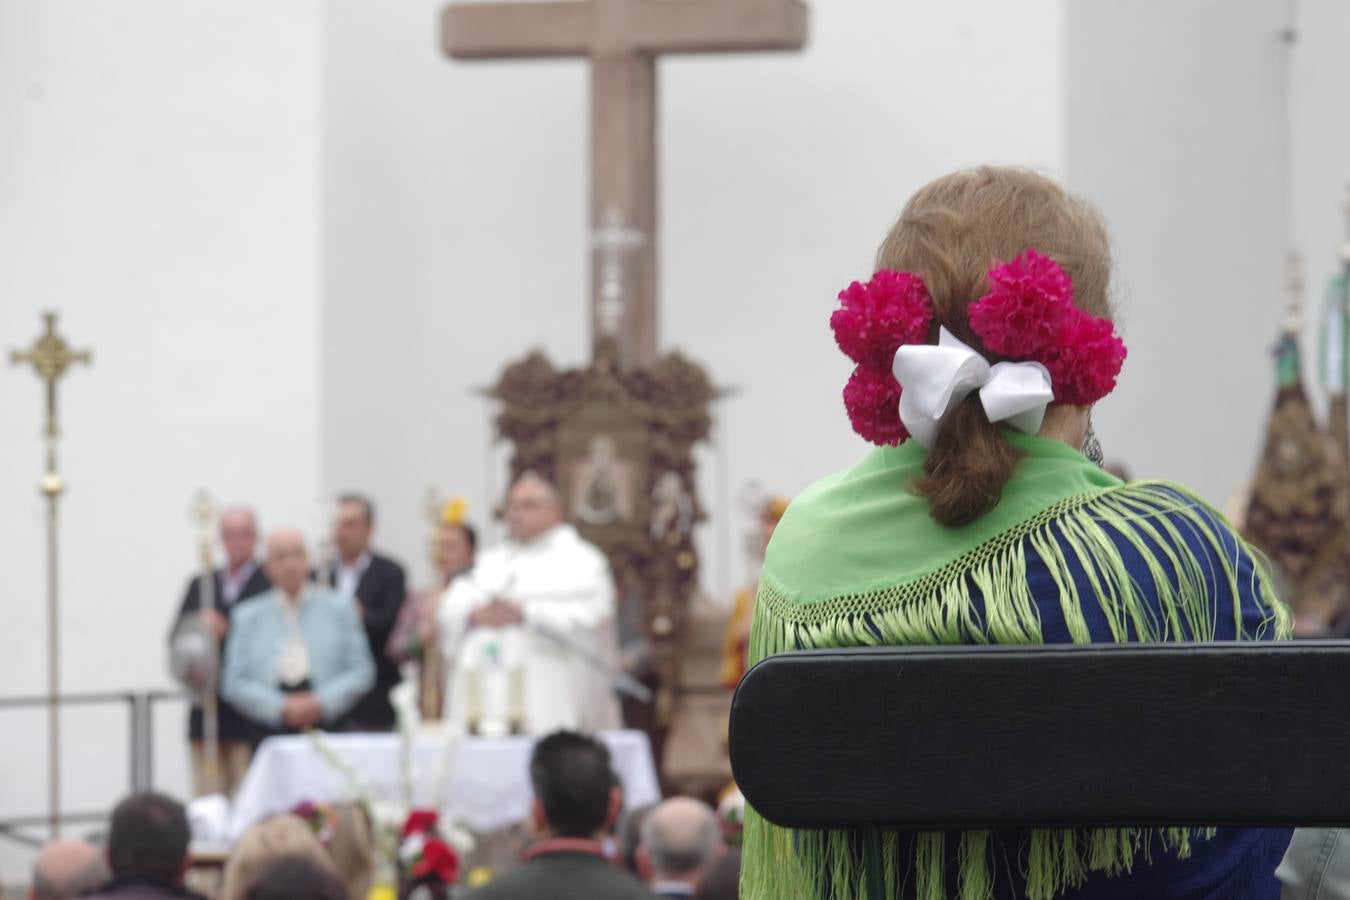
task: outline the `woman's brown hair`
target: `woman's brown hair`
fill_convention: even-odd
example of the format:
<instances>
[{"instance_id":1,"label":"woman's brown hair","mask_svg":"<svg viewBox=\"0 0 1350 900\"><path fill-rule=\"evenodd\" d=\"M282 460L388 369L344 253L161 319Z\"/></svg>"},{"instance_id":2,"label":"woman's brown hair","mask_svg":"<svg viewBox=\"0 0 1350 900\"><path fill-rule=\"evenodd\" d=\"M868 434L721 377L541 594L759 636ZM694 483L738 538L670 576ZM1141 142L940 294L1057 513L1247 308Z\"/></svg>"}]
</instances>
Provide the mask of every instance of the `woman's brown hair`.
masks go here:
<instances>
[{"instance_id":1,"label":"woman's brown hair","mask_svg":"<svg viewBox=\"0 0 1350 900\"><path fill-rule=\"evenodd\" d=\"M244 900L270 864L283 857L302 857L337 875L332 861L308 824L294 815L281 815L264 820L246 831L232 852L225 868L219 897L223 900Z\"/></svg>"},{"instance_id":2,"label":"woman's brown hair","mask_svg":"<svg viewBox=\"0 0 1350 900\"><path fill-rule=\"evenodd\" d=\"M989 352L970 327L967 307L988 291L987 271L1000 261L1009 261L1029 247L1057 261L1074 281L1074 305L1093 315L1114 318L1109 299L1111 263L1109 242L1104 225L1092 208L1050 179L1029 170L1005 167L982 167L946 175L926 185L912 197L878 251L875 269L892 269L920 274L932 299L935 314L929 341L936 342L939 327L943 327L994 363L1005 358ZM974 392L949 412L929 451L923 476L914 486L916 493L929 499L934 520L948 527L961 526L978 518L999 503L1004 486L1015 470L1017 456L999 428L989 422Z\"/></svg>"}]
</instances>

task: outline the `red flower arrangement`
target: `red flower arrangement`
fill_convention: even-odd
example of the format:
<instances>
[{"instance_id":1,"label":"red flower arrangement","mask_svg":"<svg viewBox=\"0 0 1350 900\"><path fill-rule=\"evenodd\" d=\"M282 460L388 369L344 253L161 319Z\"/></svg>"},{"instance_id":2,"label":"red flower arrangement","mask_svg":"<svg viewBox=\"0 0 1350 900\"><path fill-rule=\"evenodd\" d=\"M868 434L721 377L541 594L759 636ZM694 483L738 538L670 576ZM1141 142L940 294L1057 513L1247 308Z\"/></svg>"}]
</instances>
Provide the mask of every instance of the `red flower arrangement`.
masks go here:
<instances>
[{"instance_id":1,"label":"red flower arrangement","mask_svg":"<svg viewBox=\"0 0 1350 900\"><path fill-rule=\"evenodd\" d=\"M1113 391L1127 351L1109 319L1093 316L1073 305L1073 282L1060 264L1030 248L1011 261L989 270L990 291L967 308L971 326L990 352L1012 359L1036 361L1047 367L1058 405L1090 405ZM842 394L854 431L877 445L897 445L909 436L898 415L901 387L891 371L895 353L902 344L928 343L933 317L931 298L919 275L884 269L866 283L855 282L839 294L841 305L830 318L838 347L857 364Z\"/></svg>"},{"instance_id":2,"label":"red flower arrangement","mask_svg":"<svg viewBox=\"0 0 1350 900\"><path fill-rule=\"evenodd\" d=\"M402 873L400 895L410 894L413 887L423 885L433 889L433 896L443 896L448 887L455 884L459 877L460 865L459 855L438 833L439 816L436 811L428 809L416 809L411 811L405 822L397 855Z\"/></svg>"},{"instance_id":3,"label":"red flower arrangement","mask_svg":"<svg viewBox=\"0 0 1350 900\"><path fill-rule=\"evenodd\" d=\"M438 824L439 816L435 810L425 809L414 809L409 813L402 830L402 837L407 837L415 833L423 833L435 830Z\"/></svg>"},{"instance_id":4,"label":"red flower arrangement","mask_svg":"<svg viewBox=\"0 0 1350 900\"><path fill-rule=\"evenodd\" d=\"M434 877L446 885L452 885L458 880L460 863L458 855L449 845L439 838L431 838L424 843L421 855L412 868L412 874L414 878Z\"/></svg>"},{"instance_id":5,"label":"red flower arrangement","mask_svg":"<svg viewBox=\"0 0 1350 900\"><path fill-rule=\"evenodd\" d=\"M1012 261L990 270L991 291L969 306L968 313L972 329L979 335L988 350L1005 356L1040 360L1058 341L1060 324L1079 311L1072 305L1072 282L1056 262L1029 249Z\"/></svg>"},{"instance_id":6,"label":"red flower arrangement","mask_svg":"<svg viewBox=\"0 0 1350 900\"><path fill-rule=\"evenodd\" d=\"M846 384L843 393L845 406L854 430L867 441L879 445L897 445L908 437L908 432L899 417L900 385L891 372L858 364Z\"/></svg>"},{"instance_id":7,"label":"red flower arrangement","mask_svg":"<svg viewBox=\"0 0 1350 900\"><path fill-rule=\"evenodd\" d=\"M904 344L926 342L933 317L932 304L925 285L916 274L882 269L866 283L854 282L838 295L843 305L831 315L831 325L837 344L857 365L844 390L844 402L855 431L875 444L898 444L909 436L900 420L898 406L900 387L890 370L896 350Z\"/></svg>"},{"instance_id":8,"label":"red flower arrangement","mask_svg":"<svg viewBox=\"0 0 1350 900\"><path fill-rule=\"evenodd\" d=\"M1090 315L1072 304L1073 282L1057 262L1029 248L1015 259L989 271L993 289L969 307L970 324L990 351L1013 358L1033 360L1044 364L1050 375L1056 403L1068 405L1090 405L1113 391L1127 352L1109 319Z\"/></svg>"},{"instance_id":9,"label":"red flower arrangement","mask_svg":"<svg viewBox=\"0 0 1350 900\"><path fill-rule=\"evenodd\" d=\"M1113 391L1127 353L1124 343L1115 333L1111 321L1074 310L1078 314L1061 323L1059 341L1043 361L1055 386L1056 402L1071 405L1090 405Z\"/></svg>"},{"instance_id":10,"label":"red flower arrangement","mask_svg":"<svg viewBox=\"0 0 1350 900\"><path fill-rule=\"evenodd\" d=\"M838 295L843 305L831 315L831 326L840 349L857 364L889 372L895 352L902 344L926 342L933 315L931 301L926 286L916 274L892 270L878 271L867 283L854 282Z\"/></svg>"}]
</instances>

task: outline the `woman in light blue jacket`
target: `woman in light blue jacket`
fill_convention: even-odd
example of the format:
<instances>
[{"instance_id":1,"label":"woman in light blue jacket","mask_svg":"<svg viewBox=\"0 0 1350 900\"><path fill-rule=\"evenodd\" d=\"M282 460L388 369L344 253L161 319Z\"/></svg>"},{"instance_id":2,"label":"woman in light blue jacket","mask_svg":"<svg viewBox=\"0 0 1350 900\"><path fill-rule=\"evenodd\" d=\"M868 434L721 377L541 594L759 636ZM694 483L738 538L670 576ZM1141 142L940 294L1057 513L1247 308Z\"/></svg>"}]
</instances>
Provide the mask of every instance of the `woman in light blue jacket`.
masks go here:
<instances>
[{"instance_id":1,"label":"woman in light blue jacket","mask_svg":"<svg viewBox=\"0 0 1350 900\"><path fill-rule=\"evenodd\" d=\"M297 531L279 531L269 535L265 567L274 588L242 604L233 614L222 674L222 697L261 729L258 740L270 734L292 733L315 727L340 728L340 720L375 683L374 665L359 616L351 599L309 583L309 562L302 534Z\"/></svg>"}]
</instances>

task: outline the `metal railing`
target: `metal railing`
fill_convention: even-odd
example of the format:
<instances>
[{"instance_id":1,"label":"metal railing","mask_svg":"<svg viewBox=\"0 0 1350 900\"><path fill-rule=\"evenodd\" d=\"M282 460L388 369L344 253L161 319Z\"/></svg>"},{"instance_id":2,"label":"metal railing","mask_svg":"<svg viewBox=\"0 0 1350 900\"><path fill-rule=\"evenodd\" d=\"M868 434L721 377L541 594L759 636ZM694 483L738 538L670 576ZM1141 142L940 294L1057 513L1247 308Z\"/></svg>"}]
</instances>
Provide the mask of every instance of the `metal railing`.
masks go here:
<instances>
[{"instance_id":1,"label":"metal railing","mask_svg":"<svg viewBox=\"0 0 1350 900\"><path fill-rule=\"evenodd\" d=\"M128 794L153 789L154 727L153 715L155 704L168 700L190 700L189 695L178 691L148 691L93 692L64 694L54 699L44 696L0 697L0 713L14 709L89 706L125 705L128 713ZM27 815L11 815L0 817L0 837L24 845L38 847L47 837L37 838L22 831L48 825L52 819L50 813ZM110 810L60 812L60 822L91 823L107 820Z\"/></svg>"}]
</instances>

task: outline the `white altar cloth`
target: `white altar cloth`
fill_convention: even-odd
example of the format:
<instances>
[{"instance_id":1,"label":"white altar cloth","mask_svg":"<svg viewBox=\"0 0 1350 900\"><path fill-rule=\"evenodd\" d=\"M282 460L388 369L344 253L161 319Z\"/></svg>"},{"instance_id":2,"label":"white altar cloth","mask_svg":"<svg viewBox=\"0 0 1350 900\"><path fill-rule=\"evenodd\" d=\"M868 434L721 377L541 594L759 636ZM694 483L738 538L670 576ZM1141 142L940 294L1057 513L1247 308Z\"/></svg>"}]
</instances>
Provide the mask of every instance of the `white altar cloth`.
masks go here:
<instances>
[{"instance_id":1,"label":"white altar cloth","mask_svg":"<svg viewBox=\"0 0 1350 900\"><path fill-rule=\"evenodd\" d=\"M501 738L469 737L459 740L441 814L443 820L483 833L526 821L533 795L527 767L535 738L514 736ZM273 814L287 812L303 801L330 802L356 799L345 776L324 759L307 736L268 737L260 746L234 800L229 830L234 841L251 825ZM398 734L328 734L322 740L345 765L356 773L374 803L401 804L402 740ZM597 735L609 749L614 770L623 785L626 809L660 801L660 790L647 734L636 730L602 732ZM436 735L419 735L414 739L411 760L414 806L430 806L444 770L446 739Z\"/></svg>"}]
</instances>

